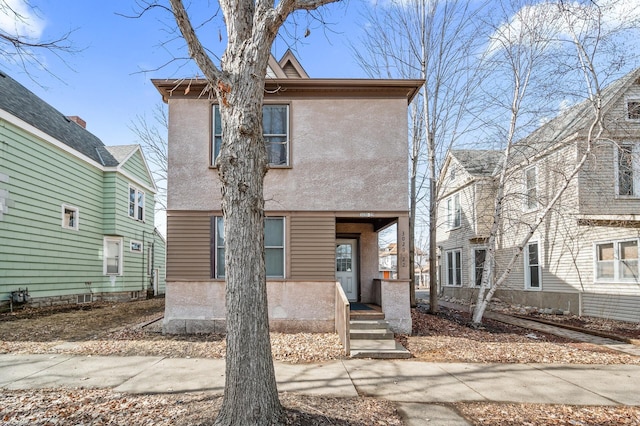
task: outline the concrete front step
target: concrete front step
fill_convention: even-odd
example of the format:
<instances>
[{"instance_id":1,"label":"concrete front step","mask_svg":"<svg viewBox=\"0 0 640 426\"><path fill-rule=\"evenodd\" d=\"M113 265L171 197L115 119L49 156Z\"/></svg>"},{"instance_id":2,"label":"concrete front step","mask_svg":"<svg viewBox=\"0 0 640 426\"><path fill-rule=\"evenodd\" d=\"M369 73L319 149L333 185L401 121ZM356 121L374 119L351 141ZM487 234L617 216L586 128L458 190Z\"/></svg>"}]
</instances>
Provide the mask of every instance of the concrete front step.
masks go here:
<instances>
[{"instance_id":1,"label":"concrete front step","mask_svg":"<svg viewBox=\"0 0 640 426\"><path fill-rule=\"evenodd\" d=\"M373 311L350 311L350 320L384 320L385 316L384 313Z\"/></svg>"},{"instance_id":2,"label":"concrete front step","mask_svg":"<svg viewBox=\"0 0 640 426\"><path fill-rule=\"evenodd\" d=\"M385 320L350 320L350 330L358 329L356 330L369 329L388 329L389 323Z\"/></svg>"},{"instance_id":3,"label":"concrete front step","mask_svg":"<svg viewBox=\"0 0 640 426\"><path fill-rule=\"evenodd\" d=\"M350 329L350 338L353 342L353 340L394 340L394 333L385 328L379 328L377 329Z\"/></svg>"},{"instance_id":4,"label":"concrete front step","mask_svg":"<svg viewBox=\"0 0 640 426\"><path fill-rule=\"evenodd\" d=\"M350 357L352 358L362 358L385 359L404 359L411 358L411 353L405 348L401 344L394 341L396 347L392 349L374 349L376 348L368 349L355 349L352 345Z\"/></svg>"},{"instance_id":5,"label":"concrete front step","mask_svg":"<svg viewBox=\"0 0 640 426\"><path fill-rule=\"evenodd\" d=\"M379 340L367 339L358 339L350 341L350 348L352 353L357 350L385 350L396 349L397 345L394 339Z\"/></svg>"}]
</instances>

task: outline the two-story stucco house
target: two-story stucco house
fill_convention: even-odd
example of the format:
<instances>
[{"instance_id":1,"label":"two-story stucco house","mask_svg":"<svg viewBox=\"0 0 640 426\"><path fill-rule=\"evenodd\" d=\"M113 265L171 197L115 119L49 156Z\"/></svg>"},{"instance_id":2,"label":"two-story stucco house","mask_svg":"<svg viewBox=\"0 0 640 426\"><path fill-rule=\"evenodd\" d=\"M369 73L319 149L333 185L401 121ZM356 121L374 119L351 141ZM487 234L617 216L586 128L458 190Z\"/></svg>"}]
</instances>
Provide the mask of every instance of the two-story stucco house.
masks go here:
<instances>
[{"instance_id":1,"label":"two-story stucco house","mask_svg":"<svg viewBox=\"0 0 640 426\"><path fill-rule=\"evenodd\" d=\"M265 250L270 326L271 330L333 332L336 320L336 281L340 282L349 301L380 304L394 331L410 332L408 284L407 106L423 82L415 80L310 79L291 52L287 52L279 62L272 57L268 69L263 110L264 132L271 167L265 178ZM169 157L167 231L167 288L164 330L171 333L225 330L225 286L223 224L221 208L221 187L215 162L221 140L221 130L218 108L213 100L202 94L206 80L153 80L169 107ZM399 280L378 280L378 232L397 223L399 262Z\"/></svg>"},{"instance_id":2,"label":"two-story stucco house","mask_svg":"<svg viewBox=\"0 0 640 426\"><path fill-rule=\"evenodd\" d=\"M570 182L567 189L524 247L521 258L496 296L506 302L573 312L579 314L640 322L640 283L638 247L640 240L640 68L603 89L602 102L605 128L586 164ZM474 300L481 272L494 211L495 181L503 156L499 151L451 150L439 178L441 187L438 204L439 283L447 295ZM498 235L496 274L500 274L520 243L583 155L594 112L587 101L569 109L516 144L510 158L504 202L504 220Z\"/></svg>"},{"instance_id":3,"label":"two-story stucco house","mask_svg":"<svg viewBox=\"0 0 640 426\"><path fill-rule=\"evenodd\" d=\"M148 292L164 293L164 239L154 228L154 196L156 188L139 145L106 146L95 136L86 130L84 121L77 117L67 117L4 73L0 74L0 304L9 304L10 300L24 302L23 292L28 289L30 303L34 305L51 305L107 300L127 300L146 297Z\"/></svg>"}]
</instances>

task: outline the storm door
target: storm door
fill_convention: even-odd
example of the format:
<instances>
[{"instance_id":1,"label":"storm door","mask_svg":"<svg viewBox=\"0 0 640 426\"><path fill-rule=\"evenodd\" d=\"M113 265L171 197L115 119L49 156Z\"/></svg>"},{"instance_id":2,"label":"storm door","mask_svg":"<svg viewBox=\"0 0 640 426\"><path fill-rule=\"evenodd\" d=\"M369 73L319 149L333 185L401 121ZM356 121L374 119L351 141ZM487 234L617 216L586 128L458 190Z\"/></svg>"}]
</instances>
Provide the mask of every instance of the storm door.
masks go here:
<instances>
[{"instance_id":1,"label":"storm door","mask_svg":"<svg viewBox=\"0 0 640 426\"><path fill-rule=\"evenodd\" d=\"M350 302L356 302L358 294L357 265L357 239L338 239L336 242L336 280L340 282L347 297Z\"/></svg>"}]
</instances>

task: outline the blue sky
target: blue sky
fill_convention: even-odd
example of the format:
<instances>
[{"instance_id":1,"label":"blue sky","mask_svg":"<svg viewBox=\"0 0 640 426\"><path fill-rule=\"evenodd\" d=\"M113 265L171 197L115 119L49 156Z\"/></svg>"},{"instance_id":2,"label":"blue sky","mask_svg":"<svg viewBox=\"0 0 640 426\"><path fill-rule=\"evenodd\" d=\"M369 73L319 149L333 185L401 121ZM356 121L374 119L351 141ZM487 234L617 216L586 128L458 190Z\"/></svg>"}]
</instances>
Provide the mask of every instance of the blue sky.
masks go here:
<instances>
[{"instance_id":1,"label":"blue sky","mask_svg":"<svg viewBox=\"0 0 640 426\"><path fill-rule=\"evenodd\" d=\"M195 66L179 68L175 63L156 71L171 58L161 43L168 40L165 23L169 15L156 11L139 19L128 19L118 14L134 15L135 1L107 1L57 0L53 1L31 1L38 9L38 16L29 17L30 28L24 30L44 39L50 39L72 30L71 39L78 53L63 56L64 62L42 51L48 71L30 68L28 74L19 66L2 62L0 69L6 72L65 115L78 115L87 122L87 129L97 136L107 145L115 145L137 143L136 135L128 128L138 115L151 118L154 107L161 102L160 95L150 82L150 78L180 77L191 76L197 73ZM346 4L330 5L322 16L332 24L323 29L318 22L311 22L309 36L295 46L295 52L310 77L366 77L353 58L349 46L349 40L357 40L359 27L354 23L358 19L357 0ZM278 60L288 47L282 40L277 40L273 52ZM183 43L173 43L167 46L177 52ZM214 25L214 47L218 44L218 33ZM185 56L184 50L175 54Z\"/></svg>"}]
</instances>

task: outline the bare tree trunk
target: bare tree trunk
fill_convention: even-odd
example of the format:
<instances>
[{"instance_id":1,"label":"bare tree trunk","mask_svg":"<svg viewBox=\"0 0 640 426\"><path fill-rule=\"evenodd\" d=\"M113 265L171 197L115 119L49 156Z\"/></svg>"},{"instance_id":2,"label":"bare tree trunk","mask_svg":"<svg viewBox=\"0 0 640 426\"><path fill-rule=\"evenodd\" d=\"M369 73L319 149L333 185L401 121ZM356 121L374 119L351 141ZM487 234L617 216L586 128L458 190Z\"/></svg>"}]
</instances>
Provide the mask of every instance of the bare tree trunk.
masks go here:
<instances>
[{"instance_id":1,"label":"bare tree trunk","mask_svg":"<svg viewBox=\"0 0 640 426\"><path fill-rule=\"evenodd\" d=\"M299 9L312 10L335 0L282 0L276 6L263 0L234 2L220 0L227 32L228 43L219 68L215 66L196 34L181 0L170 0L175 19L189 49L189 53L206 77L218 100L222 125L222 145L216 163L222 186L222 208L224 216L227 346L225 388L223 404L216 420L215 425L270 425L283 423L283 410L279 401L270 345L264 252L264 207L263 184L268 165L262 130L262 109L264 94L264 82L272 43L280 27L292 11Z\"/></svg>"}]
</instances>

